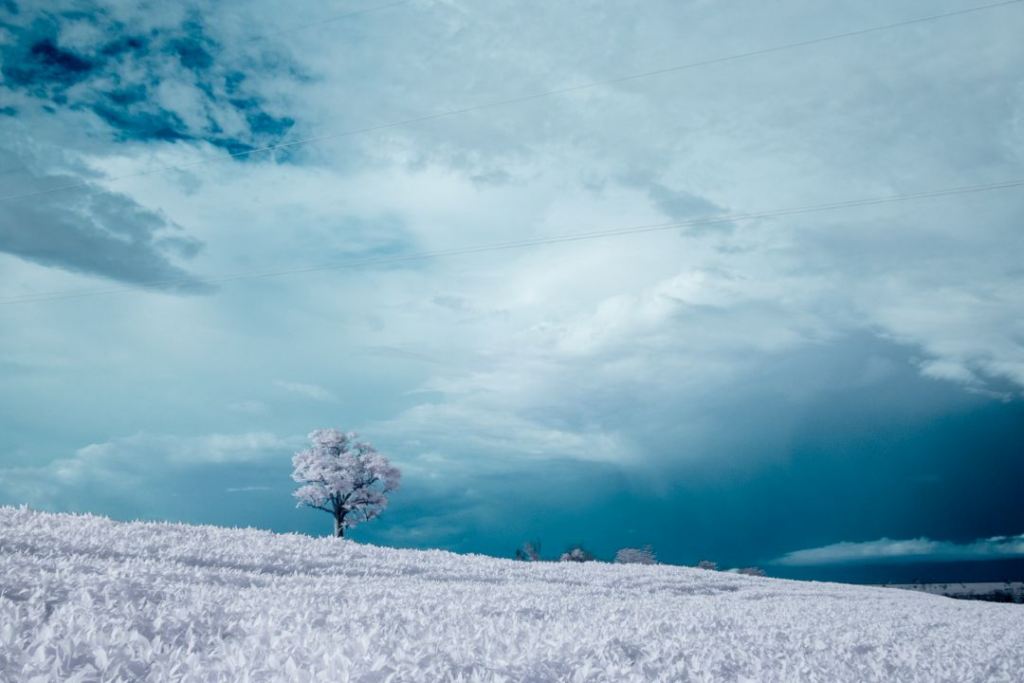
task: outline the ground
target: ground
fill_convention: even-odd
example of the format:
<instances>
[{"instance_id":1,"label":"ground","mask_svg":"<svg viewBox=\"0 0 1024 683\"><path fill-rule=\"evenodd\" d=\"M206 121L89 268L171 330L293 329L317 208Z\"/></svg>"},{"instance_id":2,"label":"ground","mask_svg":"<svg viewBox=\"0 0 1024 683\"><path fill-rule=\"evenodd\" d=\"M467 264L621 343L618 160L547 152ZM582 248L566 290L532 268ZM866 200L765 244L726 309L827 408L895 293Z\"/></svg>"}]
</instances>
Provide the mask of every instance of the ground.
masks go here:
<instances>
[{"instance_id":1,"label":"ground","mask_svg":"<svg viewBox=\"0 0 1024 683\"><path fill-rule=\"evenodd\" d=\"M0 514L0 681L186 680L191 681L929 681L1021 681L1024 668L1024 606L955 600L900 589L778 580L669 566L521 562L438 551L397 550L340 540L239 529L155 523L119 523L101 517L52 514L4 506Z\"/></svg>"}]
</instances>

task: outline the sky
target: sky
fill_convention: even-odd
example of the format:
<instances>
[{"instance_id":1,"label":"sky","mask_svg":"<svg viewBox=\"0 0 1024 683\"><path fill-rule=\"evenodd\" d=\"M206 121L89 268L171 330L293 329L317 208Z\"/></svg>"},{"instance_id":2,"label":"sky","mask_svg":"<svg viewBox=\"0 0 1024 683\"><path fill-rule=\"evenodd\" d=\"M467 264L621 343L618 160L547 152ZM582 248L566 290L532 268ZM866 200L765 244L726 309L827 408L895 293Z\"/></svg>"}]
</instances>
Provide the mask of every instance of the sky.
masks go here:
<instances>
[{"instance_id":1,"label":"sky","mask_svg":"<svg viewBox=\"0 0 1024 683\"><path fill-rule=\"evenodd\" d=\"M761 566L776 576L885 580L900 573L1009 577L1024 571L1024 187L945 192L1024 180L1024 4L953 1L735 2L321 2L183 3L1 0L0 31L0 505L328 534L328 516L293 505L290 459L316 427L358 431L403 469L403 483L383 516L351 534L358 541L509 556L524 541L539 541L549 557L578 542L607 559L619 548L651 545L663 562ZM608 231L625 233L565 241L554 238Z\"/></svg>"}]
</instances>

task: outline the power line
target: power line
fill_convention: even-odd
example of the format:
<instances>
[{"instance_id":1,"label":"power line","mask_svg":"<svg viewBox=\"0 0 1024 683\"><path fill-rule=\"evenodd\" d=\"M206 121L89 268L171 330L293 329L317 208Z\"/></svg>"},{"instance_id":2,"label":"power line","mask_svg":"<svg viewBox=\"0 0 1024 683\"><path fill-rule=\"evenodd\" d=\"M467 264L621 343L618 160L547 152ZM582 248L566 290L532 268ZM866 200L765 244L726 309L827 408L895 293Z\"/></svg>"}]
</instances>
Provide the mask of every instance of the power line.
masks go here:
<instances>
[{"instance_id":1,"label":"power line","mask_svg":"<svg viewBox=\"0 0 1024 683\"><path fill-rule=\"evenodd\" d=\"M276 151L409 125L417 124L497 107L522 103L534 100L652 77L794 49L831 41L844 39L1007 6L1020 4L1023 0L1003 0L998 2L871 27L828 35L796 42L784 44L642 72L493 101L369 126L279 143L237 152L229 152L227 155L109 177L104 180L108 182L191 168L214 162L246 157L259 153ZM95 187L86 180L50 188L0 197L0 203L75 189Z\"/></svg>"},{"instance_id":2,"label":"power line","mask_svg":"<svg viewBox=\"0 0 1024 683\"><path fill-rule=\"evenodd\" d=\"M296 268L242 272L223 276L198 279L184 278L158 280L113 288L45 293L0 300L0 305L18 304L87 297L130 291L137 291L139 287L214 285L238 280L269 278L323 271L395 264L452 256L464 255L620 236L664 231L681 228L779 217L956 195L969 194L1024 186L1024 177L999 182L955 187L909 193L815 204L754 212L716 215L686 220L623 227L456 248L374 259L356 260Z\"/></svg>"},{"instance_id":3,"label":"power line","mask_svg":"<svg viewBox=\"0 0 1024 683\"><path fill-rule=\"evenodd\" d=\"M333 23L356 16L410 4L415 0L398 0L398 1L351 11L304 24L294 26L276 31L249 35L243 38L242 42L255 42ZM0 176L10 175L29 168L23 164L15 168L0 170ZM163 167L139 173L137 175L145 175L151 173L172 170L180 167L170 166ZM47 193L71 188L65 187L45 190L42 192ZM74 186L88 186L89 183L82 182ZM2 197L0 201L16 198L17 197ZM110 178L116 180L121 178Z\"/></svg>"}]
</instances>

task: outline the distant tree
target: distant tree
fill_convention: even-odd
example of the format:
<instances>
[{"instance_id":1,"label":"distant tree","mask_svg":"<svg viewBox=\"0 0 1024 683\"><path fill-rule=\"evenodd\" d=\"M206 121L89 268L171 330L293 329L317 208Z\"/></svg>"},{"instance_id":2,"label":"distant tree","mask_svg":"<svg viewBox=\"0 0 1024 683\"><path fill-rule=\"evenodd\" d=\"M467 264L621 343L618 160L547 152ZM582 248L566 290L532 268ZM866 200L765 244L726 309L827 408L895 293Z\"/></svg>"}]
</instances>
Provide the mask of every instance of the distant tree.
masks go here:
<instances>
[{"instance_id":1,"label":"distant tree","mask_svg":"<svg viewBox=\"0 0 1024 683\"><path fill-rule=\"evenodd\" d=\"M747 567L745 568L738 569L736 573L745 575L758 576L765 576L765 571L758 567Z\"/></svg>"},{"instance_id":2,"label":"distant tree","mask_svg":"<svg viewBox=\"0 0 1024 683\"><path fill-rule=\"evenodd\" d=\"M581 545L577 545L570 548L560 556L559 561L564 562L586 562L595 560L594 556Z\"/></svg>"},{"instance_id":3,"label":"distant tree","mask_svg":"<svg viewBox=\"0 0 1024 683\"><path fill-rule=\"evenodd\" d=\"M541 544L537 541L534 541L525 543L515 551L515 559L522 561L540 561L540 554Z\"/></svg>"},{"instance_id":4,"label":"distant tree","mask_svg":"<svg viewBox=\"0 0 1024 683\"><path fill-rule=\"evenodd\" d=\"M712 561L708 560L702 560L697 563L697 568L707 570L714 571L718 570L718 566L717 562Z\"/></svg>"},{"instance_id":5,"label":"distant tree","mask_svg":"<svg viewBox=\"0 0 1024 683\"><path fill-rule=\"evenodd\" d=\"M642 548L623 548L617 551L615 558L615 563L648 564L657 564L657 560L651 545L647 545Z\"/></svg>"},{"instance_id":6,"label":"distant tree","mask_svg":"<svg viewBox=\"0 0 1024 683\"><path fill-rule=\"evenodd\" d=\"M293 493L300 506L308 506L331 514L334 520L334 536L343 538L345 529L354 527L360 522L372 520L382 512L387 504L387 494L397 489L400 481L400 471L395 467L369 443L357 441L357 435L352 432L345 433L335 429L319 429L310 433L311 447L294 454L292 479L302 485Z\"/></svg>"}]
</instances>

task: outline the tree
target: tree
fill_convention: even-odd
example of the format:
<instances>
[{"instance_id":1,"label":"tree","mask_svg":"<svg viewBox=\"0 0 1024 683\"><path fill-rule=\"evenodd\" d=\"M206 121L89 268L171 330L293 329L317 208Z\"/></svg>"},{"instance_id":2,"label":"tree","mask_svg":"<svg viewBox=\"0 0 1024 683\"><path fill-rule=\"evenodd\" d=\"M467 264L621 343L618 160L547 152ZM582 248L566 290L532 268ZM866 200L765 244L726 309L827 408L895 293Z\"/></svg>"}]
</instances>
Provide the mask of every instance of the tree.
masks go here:
<instances>
[{"instance_id":1,"label":"tree","mask_svg":"<svg viewBox=\"0 0 1024 683\"><path fill-rule=\"evenodd\" d=\"M592 561L595 559L592 553L588 551L580 545L577 545L570 548L560 556L559 561L564 562L585 562Z\"/></svg>"},{"instance_id":2,"label":"tree","mask_svg":"<svg viewBox=\"0 0 1024 683\"><path fill-rule=\"evenodd\" d=\"M713 561L707 560L702 560L698 562L697 568L707 570L714 571L718 569L718 563Z\"/></svg>"},{"instance_id":3,"label":"tree","mask_svg":"<svg viewBox=\"0 0 1024 683\"><path fill-rule=\"evenodd\" d=\"M293 494L298 501L297 506L306 506L327 512L334 517L334 537L343 537L345 529L355 527L358 523L376 518L387 506L387 494L397 489L400 481L400 471L395 467L369 443L358 441L354 432L345 433L335 429L319 429L310 433L311 447L294 454L292 479L302 485Z\"/></svg>"},{"instance_id":4,"label":"tree","mask_svg":"<svg viewBox=\"0 0 1024 683\"><path fill-rule=\"evenodd\" d=\"M539 541L525 542L520 548L517 548L514 555L516 560L525 561L540 561L540 553L541 545Z\"/></svg>"},{"instance_id":5,"label":"tree","mask_svg":"<svg viewBox=\"0 0 1024 683\"><path fill-rule=\"evenodd\" d=\"M615 563L652 564L657 564L657 560L651 545L647 545L642 548L623 548L616 552L615 559Z\"/></svg>"}]
</instances>

